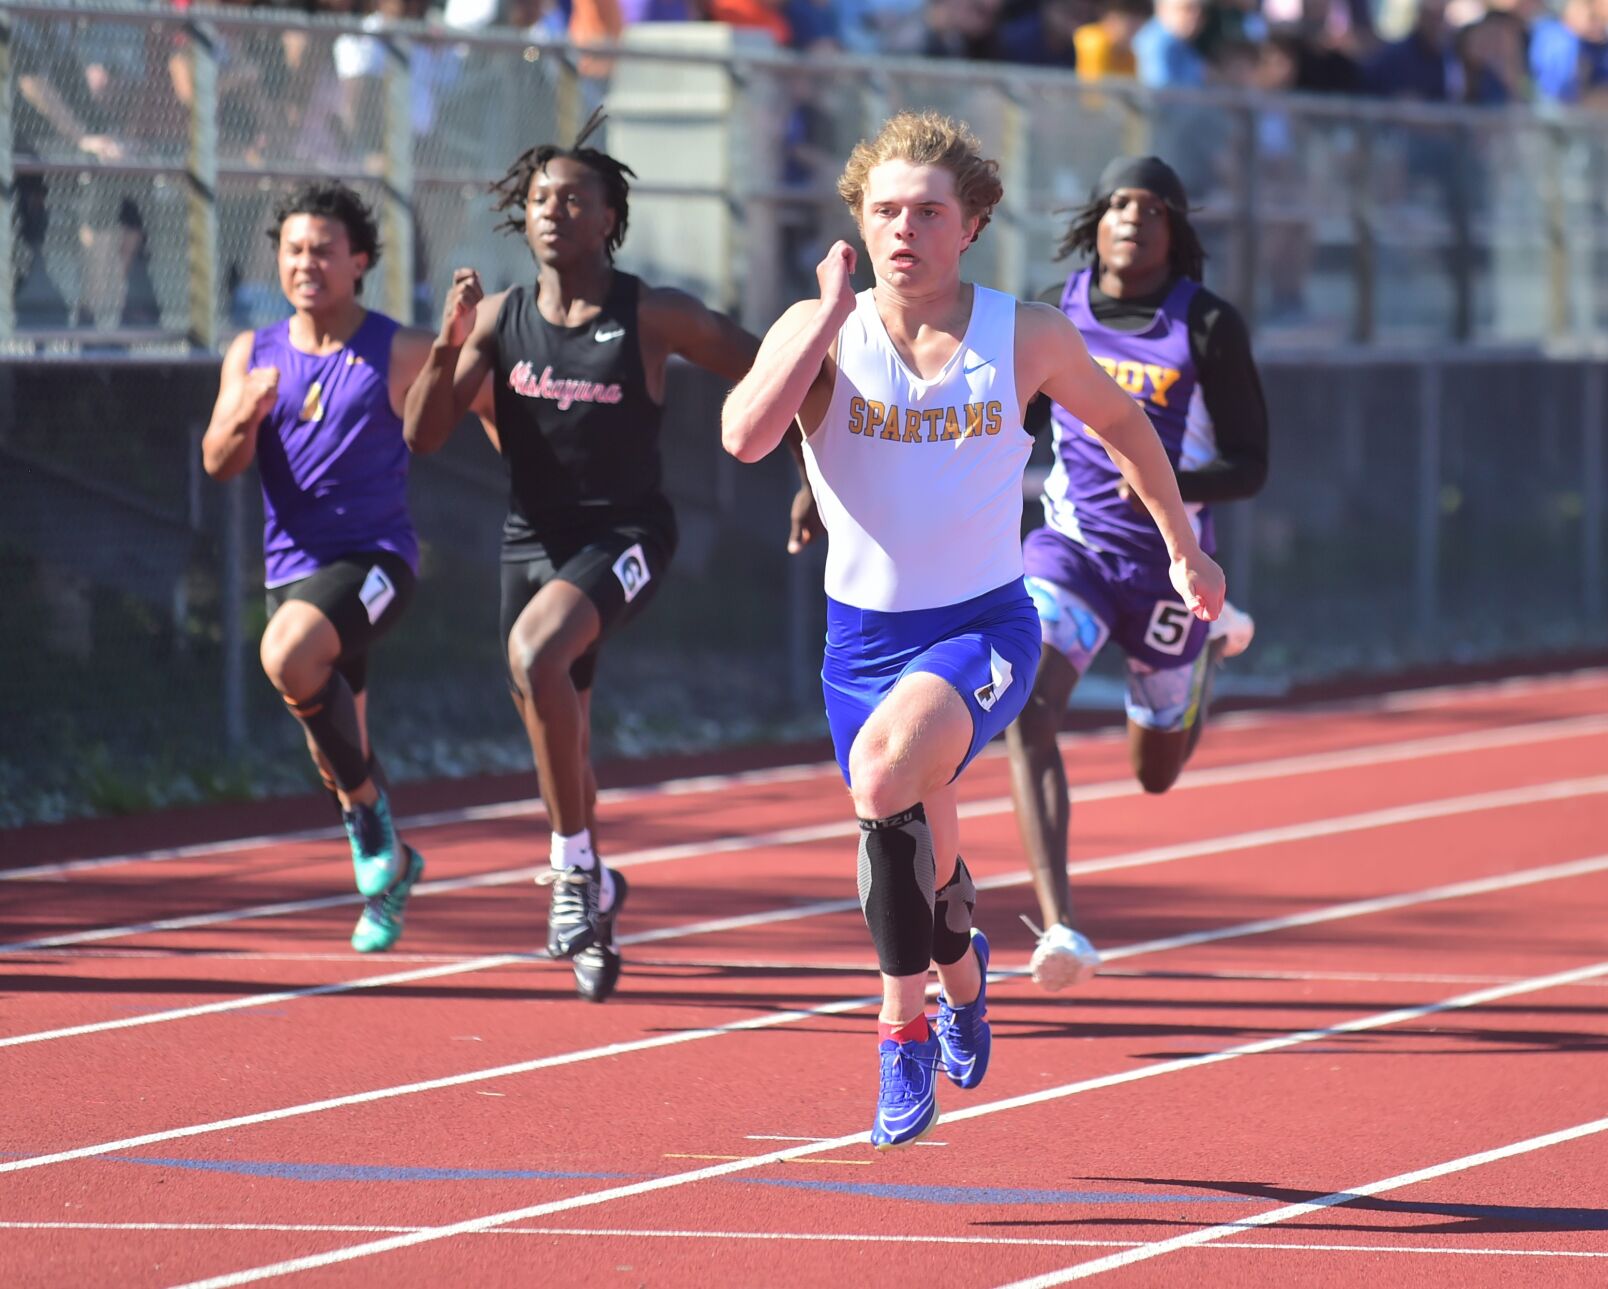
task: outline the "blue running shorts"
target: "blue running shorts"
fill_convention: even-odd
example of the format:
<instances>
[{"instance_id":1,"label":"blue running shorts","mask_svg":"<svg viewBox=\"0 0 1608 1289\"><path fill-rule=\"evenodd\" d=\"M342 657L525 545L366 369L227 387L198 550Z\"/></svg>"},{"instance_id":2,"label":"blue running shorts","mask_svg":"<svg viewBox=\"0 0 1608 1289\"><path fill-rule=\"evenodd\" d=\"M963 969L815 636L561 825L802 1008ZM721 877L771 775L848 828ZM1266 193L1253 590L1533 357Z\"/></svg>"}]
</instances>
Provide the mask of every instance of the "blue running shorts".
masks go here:
<instances>
[{"instance_id":1,"label":"blue running shorts","mask_svg":"<svg viewBox=\"0 0 1608 1289\"><path fill-rule=\"evenodd\" d=\"M973 720L973 736L966 754L954 772L956 778L987 743L1009 725L1024 707L1031 692L1041 650L1039 617L1021 579L962 603L930 609L890 612L854 608L828 597L827 630L822 675L825 703L835 754L846 784L849 780L849 754L854 741L867 719L900 679L913 672L929 672L947 681L964 700Z\"/></svg>"}]
</instances>

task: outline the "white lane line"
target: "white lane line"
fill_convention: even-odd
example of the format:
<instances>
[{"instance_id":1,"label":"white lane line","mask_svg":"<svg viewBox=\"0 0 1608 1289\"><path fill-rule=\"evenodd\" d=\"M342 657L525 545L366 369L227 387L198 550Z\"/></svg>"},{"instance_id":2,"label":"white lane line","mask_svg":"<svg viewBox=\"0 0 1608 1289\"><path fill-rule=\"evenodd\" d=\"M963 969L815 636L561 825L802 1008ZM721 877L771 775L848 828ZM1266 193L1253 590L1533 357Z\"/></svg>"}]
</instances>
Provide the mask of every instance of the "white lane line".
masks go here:
<instances>
[{"instance_id":1,"label":"white lane line","mask_svg":"<svg viewBox=\"0 0 1608 1289\"><path fill-rule=\"evenodd\" d=\"M676 1188L850 1146L866 1144L864 1130L821 1142L801 1144L757 1156L585 1193L561 1199L239 1271L187 1284L181 1289L223 1289L548 1216ZM1527 993L1533 993L1608 974L1608 961L1486 989L1428 1004L1378 1013L1316 1030L1301 1031L1213 1052L1157 1063L946 1113L942 1121L947 1125L1050 1102L1086 1092L1282 1050L1343 1035L1373 1030Z\"/></svg>"},{"instance_id":2,"label":"white lane line","mask_svg":"<svg viewBox=\"0 0 1608 1289\"><path fill-rule=\"evenodd\" d=\"M1445 736L1436 736L1187 771L1173 791L1412 760L1427 756L1461 754L1608 733L1608 715L1590 715L1546 720ZM217 842L0 870L0 881L48 879L127 863L152 863L229 854L283 844L340 838L340 828L324 827ZM835 765L820 765L689 780L674 780L653 787L605 790L599 797L605 803L705 791L716 792L753 784L800 781L837 774ZM415 815L398 820L401 828L413 830L544 814L538 799L533 799ZM1130 777L1073 786L1080 802L1140 795L1140 788ZM1087 744L1088 734L1063 738L1062 742ZM1000 759L1005 753L991 749L983 759Z\"/></svg>"},{"instance_id":3,"label":"white lane line","mask_svg":"<svg viewBox=\"0 0 1608 1289\"><path fill-rule=\"evenodd\" d=\"M791 1241L841 1243L883 1243L958 1246L1006 1246L1100 1248L1138 1248L1143 1241L1037 1237L1007 1237L808 1232L730 1231L629 1228L572 1228L507 1226L474 1233L491 1236L548 1236L708 1240L715 1241ZM0 1221L0 1230L228 1233L239 1232L334 1234L404 1234L430 1229L414 1225L335 1225L278 1223L48 1222ZM1254 1244L1218 1244L1206 1247L1223 1252L1299 1251L1352 1252L1368 1255L1393 1254L1599 1259L1608 1258L1608 1252L1457 1247L1279 1243L1260 1241Z\"/></svg>"},{"instance_id":4,"label":"white lane line","mask_svg":"<svg viewBox=\"0 0 1608 1289\"><path fill-rule=\"evenodd\" d=\"M137 1138L0 1165L0 1173L116 1151L137 1145L205 1134L251 1123L280 1120L347 1106L509 1076L558 1065L575 1063L687 1041L850 1011L876 1003L880 998L874 995L854 1000L738 1022L731 1025L598 1048L311 1103L213 1123L163 1131ZM1608 869L1608 855L1424 891L1412 902L1428 902L1485 893ZM1279 930L1283 919L1266 919L1251 923L1221 927L1195 935L1193 944ZM1112 949L1107 957L1129 957L1175 947L1179 936ZM1369 900L1343 905L1346 918L1373 912L1378 901ZM1292 923L1313 920L1313 915L1330 913L1322 909L1289 916ZM128 1021L104 1023L111 1028L141 1023L140 1017ZM1408 897L1387 897L1394 902ZM1391 907L1405 907L1397 901Z\"/></svg>"},{"instance_id":5,"label":"white lane line","mask_svg":"<svg viewBox=\"0 0 1608 1289\"><path fill-rule=\"evenodd\" d=\"M1232 938L1275 931L1593 873L1608 867L1608 856L1600 856L1412 892L1383 896L1228 927L1211 929L1109 949L1102 954L1107 961ZM533 961L533 955L503 955L451 962L415 970L160 1011L2 1038L0 1048L4 1048L269 1006L283 1002L465 974ZM1398 809L1311 823L1295 834L1288 828L1252 832L1137 852L1069 866L1071 873L1090 873L1222 853L1374 826L1382 815L1391 823L1403 822ZM654 929L619 937L624 946L684 939L858 910L857 900L827 901ZM1475 802L1474 809L1489 808L1494 797L1501 806L1531 803L1535 789L1523 789L1423 804L1424 818L1439 817L1451 802ZM995 889L1028 883L1029 875L1015 872L978 880L978 889ZM612 862L623 866L632 860L628 854ZM997 973L1003 976L1027 974L1015 970ZM1608 791L1608 776L1603 777L1601 790ZM1513 791L1523 798L1515 803Z\"/></svg>"},{"instance_id":6,"label":"white lane line","mask_svg":"<svg viewBox=\"0 0 1608 1289\"><path fill-rule=\"evenodd\" d=\"M1422 821L1471 812L1545 803L1608 792L1608 774L1442 799L1132 852L1067 865L1070 876L1098 873ZM362 895L349 893L75 932L0 945L0 955L176 930L183 930L363 903ZM856 835L856 825L836 822L703 842L660 846L609 857L611 866L625 868L677 859L785 846ZM532 866L418 884L415 895L510 885L532 878L546 866ZM961 805L962 819L1005 813L1013 808L1008 797ZM987 889L1028 883L1028 874L1001 875L977 883ZM631 943L645 943L686 933L670 927L632 937ZM746 916L739 922L721 918L695 925L710 932L728 929L728 925L753 926ZM855 902L830 901L804 907L812 913L859 907ZM780 910L769 916L773 920L788 921L793 911Z\"/></svg>"},{"instance_id":7,"label":"white lane line","mask_svg":"<svg viewBox=\"0 0 1608 1289\"><path fill-rule=\"evenodd\" d=\"M1313 1200L1284 1206L1222 1224L1198 1230L1046 1274L1009 1283L1001 1289L1045 1289L1124 1267L1181 1249L1208 1244L1305 1215L1513 1157L1524 1155L1608 1130L1608 1118L1603 1118L1333 1193Z\"/></svg>"},{"instance_id":8,"label":"white lane line","mask_svg":"<svg viewBox=\"0 0 1608 1289\"><path fill-rule=\"evenodd\" d=\"M352 950L317 953L295 953L267 948L260 950L235 950L228 948L193 950L188 948L35 948L34 953L44 960L73 961L94 961L98 958L162 958L198 963L352 963ZM386 953L387 963L467 963L480 960L470 953L408 953ZM10 966L32 966L28 963L10 963Z\"/></svg>"},{"instance_id":9,"label":"white lane line","mask_svg":"<svg viewBox=\"0 0 1608 1289\"><path fill-rule=\"evenodd\" d=\"M786 1024L853 1011L880 1002L880 994L834 1002L807 1009L765 1014L715 1027L691 1030L531 1059L527 1061L347 1095L173 1129L21 1159L0 1160L0 1174L24 1171L72 1160L95 1157L148 1145L262 1124L350 1106L363 1105L547 1069Z\"/></svg>"}]
</instances>

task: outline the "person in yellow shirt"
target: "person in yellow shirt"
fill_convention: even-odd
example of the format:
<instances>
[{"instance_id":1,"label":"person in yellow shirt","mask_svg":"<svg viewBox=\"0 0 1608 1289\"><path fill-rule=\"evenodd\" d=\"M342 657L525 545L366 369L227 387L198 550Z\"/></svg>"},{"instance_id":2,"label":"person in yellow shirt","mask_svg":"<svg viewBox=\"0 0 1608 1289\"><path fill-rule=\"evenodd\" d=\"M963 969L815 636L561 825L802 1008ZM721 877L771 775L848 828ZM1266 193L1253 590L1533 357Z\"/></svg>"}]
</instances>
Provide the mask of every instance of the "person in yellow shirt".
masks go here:
<instances>
[{"instance_id":1,"label":"person in yellow shirt","mask_svg":"<svg viewBox=\"0 0 1608 1289\"><path fill-rule=\"evenodd\" d=\"M1136 75L1136 63L1132 48L1133 37L1149 17L1151 9L1149 0L1107 0L1099 20L1078 27L1074 33L1077 72L1083 79L1124 78L1133 79Z\"/></svg>"}]
</instances>

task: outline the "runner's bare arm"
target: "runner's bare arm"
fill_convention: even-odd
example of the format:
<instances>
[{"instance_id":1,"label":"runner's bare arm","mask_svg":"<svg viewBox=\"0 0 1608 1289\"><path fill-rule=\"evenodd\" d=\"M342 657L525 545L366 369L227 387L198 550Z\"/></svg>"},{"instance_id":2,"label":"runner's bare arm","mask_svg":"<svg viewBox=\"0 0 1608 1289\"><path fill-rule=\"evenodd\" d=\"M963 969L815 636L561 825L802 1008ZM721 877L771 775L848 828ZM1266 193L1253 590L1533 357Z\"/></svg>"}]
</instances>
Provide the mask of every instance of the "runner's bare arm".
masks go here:
<instances>
[{"instance_id":1,"label":"runner's bare arm","mask_svg":"<svg viewBox=\"0 0 1608 1289\"><path fill-rule=\"evenodd\" d=\"M821 287L820 299L800 301L789 308L766 334L753 367L727 398L722 417L722 437L725 448L745 463L760 460L779 444L796 417L806 438L819 425L829 401L834 373L830 358L831 345L856 305L850 281L856 257L852 248L840 240L831 248L816 270Z\"/></svg>"},{"instance_id":2,"label":"runner's bare arm","mask_svg":"<svg viewBox=\"0 0 1608 1289\"><path fill-rule=\"evenodd\" d=\"M1082 421L1101 444L1154 519L1172 558L1172 581L1191 612L1210 621L1220 611L1225 588L1222 572L1200 547L1177 487L1176 476L1151 422L1137 403L1091 358L1077 328L1058 310L1041 303L1018 305L1018 390L1023 403L1042 391Z\"/></svg>"},{"instance_id":3,"label":"runner's bare arm","mask_svg":"<svg viewBox=\"0 0 1608 1289\"><path fill-rule=\"evenodd\" d=\"M732 382L740 380L749 370L759 349L759 339L723 314L709 308L690 294L670 288L655 288L644 292L639 304L639 321L650 343L663 355L675 354Z\"/></svg>"},{"instance_id":4,"label":"runner's bare arm","mask_svg":"<svg viewBox=\"0 0 1608 1289\"><path fill-rule=\"evenodd\" d=\"M495 348L494 327L504 292L486 298L475 270L458 269L444 308L442 325L418 376L407 393L404 410L404 434L410 449L421 456L438 450L469 410L492 368Z\"/></svg>"},{"instance_id":5,"label":"runner's bare arm","mask_svg":"<svg viewBox=\"0 0 1608 1289\"><path fill-rule=\"evenodd\" d=\"M407 393L428 359L435 336L423 328L401 327L394 333L391 350L388 384L389 404L399 417L403 415Z\"/></svg>"},{"instance_id":6,"label":"runner's bare arm","mask_svg":"<svg viewBox=\"0 0 1608 1289\"><path fill-rule=\"evenodd\" d=\"M219 392L202 444L203 465L208 475L221 481L235 477L250 465L255 456L257 433L262 421L273 407L277 392L279 373L275 367L249 369L254 334L248 330L235 337L226 351L221 371Z\"/></svg>"}]
</instances>

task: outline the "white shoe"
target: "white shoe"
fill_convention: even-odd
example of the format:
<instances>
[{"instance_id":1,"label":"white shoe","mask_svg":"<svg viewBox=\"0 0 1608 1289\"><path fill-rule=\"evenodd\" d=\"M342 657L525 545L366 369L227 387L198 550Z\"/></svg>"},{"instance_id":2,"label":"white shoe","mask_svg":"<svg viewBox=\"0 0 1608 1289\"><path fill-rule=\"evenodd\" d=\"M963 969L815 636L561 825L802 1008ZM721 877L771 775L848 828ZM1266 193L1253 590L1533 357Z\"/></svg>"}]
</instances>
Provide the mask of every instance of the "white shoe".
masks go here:
<instances>
[{"instance_id":1,"label":"white shoe","mask_svg":"<svg viewBox=\"0 0 1608 1289\"><path fill-rule=\"evenodd\" d=\"M1208 639L1225 641L1221 657L1231 658L1243 653L1252 642L1255 632L1255 623L1251 616L1225 600L1220 615L1209 624Z\"/></svg>"},{"instance_id":2,"label":"white shoe","mask_svg":"<svg viewBox=\"0 0 1608 1289\"><path fill-rule=\"evenodd\" d=\"M1031 978L1043 989L1054 992L1083 983L1094 975L1101 964L1101 956L1084 935L1063 924L1055 924L1041 934L1030 962Z\"/></svg>"}]
</instances>

